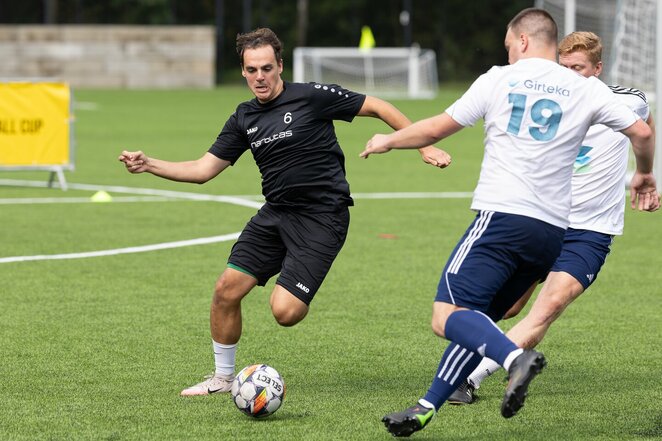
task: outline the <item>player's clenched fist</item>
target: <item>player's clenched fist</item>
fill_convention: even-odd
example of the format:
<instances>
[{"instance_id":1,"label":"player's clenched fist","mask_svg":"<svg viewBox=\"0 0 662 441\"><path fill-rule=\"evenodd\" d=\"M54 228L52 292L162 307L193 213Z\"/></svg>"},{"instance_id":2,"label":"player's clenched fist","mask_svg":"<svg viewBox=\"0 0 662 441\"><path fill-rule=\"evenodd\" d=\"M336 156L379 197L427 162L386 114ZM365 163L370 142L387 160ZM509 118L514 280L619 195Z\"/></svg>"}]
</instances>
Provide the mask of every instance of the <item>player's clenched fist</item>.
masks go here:
<instances>
[{"instance_id":1,"label":"player's clenched fist","mask_svg":"<svg viewBox=\"0 0 662 441\"><path fill-rule=\"evenodd\" d=\"M433 146L427 146L429 147L424 147L419 150L422 160L426 163L439 168L444 168L450 165L452 161L451 156L445 151L440 149Z\"/></svg>"},{"instance_id":2,"label":"player's clenched fist","mask_svg":"<svg viewBox=\"0 0 662 441\"><path fill-rule=\"evenodd\" d=\"M391 147L388 147L389 136L381 134L375 134L367 143L365 149L361 154L360 152L360 157L367 158L370 154L377 153L385 153L391 150Z\"/></svg>"},{"instance_id":3,"label":"player's clenched fist","mask_svg":"<svg viewBox=\"0 0 662 441\"><path fill-rule=\"evenodd\" d=\"M123 162L129 172L134 173L141 173L146 171L147 167L148 157L141 151L133 152L123 151L119 157L119 161Z\"/></svg>"}]
</instances>

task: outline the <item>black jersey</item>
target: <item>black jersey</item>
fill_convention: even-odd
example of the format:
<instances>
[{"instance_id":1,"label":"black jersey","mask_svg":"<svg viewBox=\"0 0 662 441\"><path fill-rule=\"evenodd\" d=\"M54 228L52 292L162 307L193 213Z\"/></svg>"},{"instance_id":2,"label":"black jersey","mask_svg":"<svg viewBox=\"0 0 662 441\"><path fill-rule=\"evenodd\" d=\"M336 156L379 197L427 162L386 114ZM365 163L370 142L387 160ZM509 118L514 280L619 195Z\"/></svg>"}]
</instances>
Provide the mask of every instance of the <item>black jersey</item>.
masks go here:
<instances>
[{"instance_id":1,"label":"black jersey","mask_svg":"<svg viewBox=\"0 0 662 441\"><path fill-rule=\"evenodd\" d=\"M365 95L352 92L335 85L292 83L284 82L284 91L272 101L262 104L256 99L240 104L228 120L209 152L234 164L246 150L250 149L262 175L262 192L268 202L274 205L320 211L334 210L342 206L353 205L345 172L344 156L336 137L333 120L353 121L365 101Z\"/></svg>"}]
</instances>

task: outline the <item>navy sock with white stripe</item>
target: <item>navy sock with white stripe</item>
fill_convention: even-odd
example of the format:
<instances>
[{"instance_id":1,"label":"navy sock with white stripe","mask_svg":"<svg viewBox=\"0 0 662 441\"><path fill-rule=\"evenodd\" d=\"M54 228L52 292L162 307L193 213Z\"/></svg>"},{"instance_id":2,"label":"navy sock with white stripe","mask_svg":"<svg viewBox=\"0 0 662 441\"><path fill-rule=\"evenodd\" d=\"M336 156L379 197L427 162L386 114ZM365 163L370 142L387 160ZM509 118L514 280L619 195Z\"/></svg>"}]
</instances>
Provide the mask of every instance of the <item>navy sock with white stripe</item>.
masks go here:
<instances>
[{"instance_id":1,"label":"navy sock with white stripe","mask_svg":"<svg viewBox=\"0 0 662 441\"><path fill-rule=\"evenodd\" d=\"M438 371L428 391L423 400L433 405L437 411L447 399L478 365L483 357L476 353L468 350L451 341L441 360Z\"/></svg>"},{"instance_id":2,"label":"navy sock with white stripe","mask_svg":"<svg viewBox=\"0 0 662 441\"><path fill-rule=\"evenodd\" d=\"M470 310L458 310L449 315L445 327L445 333L446 339L456 343L465 348L477 352L482 356L487 356L501 365L507 368L504 364L508 356L513 352L518 351L517 356L522 351L511 340L507 338L494 322L487 316L481 312Z\"/></svg>"},{"instance_id":3,"label":"navy sock with white stripe","mask_svg":"<svg viewBox=\"0 0 662 441\"><path fill-rule=\"evenodd\" d=\"M469 310L459 310L450 314L446 322L445 333L447 339L452 341L444 353L438 371L429 390L423 399L434 405L437 410L478 365L485 355L503 365L509 363L523 351L506 337L491 319L482 313Z\"/></svg>"}]
</instances>

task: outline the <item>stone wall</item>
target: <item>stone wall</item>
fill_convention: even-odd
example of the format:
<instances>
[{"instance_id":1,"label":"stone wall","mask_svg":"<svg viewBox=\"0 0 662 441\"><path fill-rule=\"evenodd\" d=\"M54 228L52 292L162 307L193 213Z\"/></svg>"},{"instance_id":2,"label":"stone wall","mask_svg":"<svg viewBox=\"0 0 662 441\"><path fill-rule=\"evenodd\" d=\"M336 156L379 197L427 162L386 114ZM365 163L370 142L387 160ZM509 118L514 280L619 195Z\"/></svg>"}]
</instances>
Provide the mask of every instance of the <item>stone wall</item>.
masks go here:
<instances>
[{"instance_id":1,"label":"stone wall","mask_svg":"<svg viewBox=\"0 0 662 441\"><path fill-rule=\"evenodd\" d=\"M51 79L68 82L72 87L109 88L209 88L214 86L215 78L214 62L215 42L214 28L210 26L131 26L97 25L18 26L0 25L0 79Z\"/></svg>"}]
</instances>

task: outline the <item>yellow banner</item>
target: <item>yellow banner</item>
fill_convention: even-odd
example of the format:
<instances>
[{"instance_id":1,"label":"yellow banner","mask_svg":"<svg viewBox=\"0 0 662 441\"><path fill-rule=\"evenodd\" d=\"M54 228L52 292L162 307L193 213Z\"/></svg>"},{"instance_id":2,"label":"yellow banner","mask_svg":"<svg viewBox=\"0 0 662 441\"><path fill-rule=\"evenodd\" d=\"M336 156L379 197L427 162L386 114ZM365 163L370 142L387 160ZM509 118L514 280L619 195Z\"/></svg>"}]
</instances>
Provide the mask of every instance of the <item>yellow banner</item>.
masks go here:
<instances>
[{"instance_id":1,"label":"yellow banner","mask_svg":"<svg viewBox=\"0 0 662 441\"><path fill-rule=\"evenodd\" d=\"M70 102L71 98L69 86L64 83L34 82L14 82L10 83L0 83L0 166L49 166L70 164Z\"/></svg>"}]
</instances>

